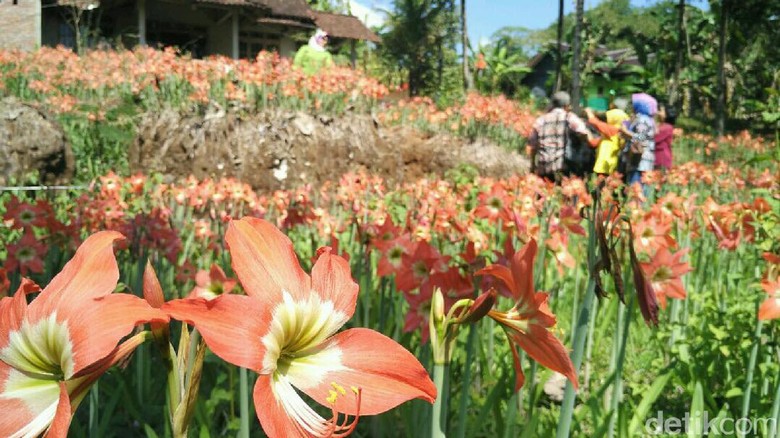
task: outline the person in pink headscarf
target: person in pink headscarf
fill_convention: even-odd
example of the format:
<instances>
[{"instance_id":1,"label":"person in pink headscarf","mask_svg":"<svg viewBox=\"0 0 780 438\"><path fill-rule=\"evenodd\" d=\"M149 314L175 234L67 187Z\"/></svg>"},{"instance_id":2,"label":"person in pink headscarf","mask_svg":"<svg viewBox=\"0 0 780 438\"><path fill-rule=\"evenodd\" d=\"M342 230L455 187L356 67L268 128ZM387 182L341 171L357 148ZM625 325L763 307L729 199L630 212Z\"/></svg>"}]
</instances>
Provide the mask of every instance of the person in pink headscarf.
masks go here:
<instances>
[{"instance_id":1,"label":"person in pink headscarf","mask_svg":"<svg viewBox=\"0 0 780 438\"><path fill-rule=\"evenodd\" d=\"M623 149L621 158L624 162L624 168L626 176L626 181L629 185L641 182L643 172L653 170L655 163L655 123L653 116L657 111L658 107L657 102L653 97L645 93L637 93L632 95L633 116L627 132L631 138ZM637 148L642 153L634 153Z\"/></svg>"}]
</instances>

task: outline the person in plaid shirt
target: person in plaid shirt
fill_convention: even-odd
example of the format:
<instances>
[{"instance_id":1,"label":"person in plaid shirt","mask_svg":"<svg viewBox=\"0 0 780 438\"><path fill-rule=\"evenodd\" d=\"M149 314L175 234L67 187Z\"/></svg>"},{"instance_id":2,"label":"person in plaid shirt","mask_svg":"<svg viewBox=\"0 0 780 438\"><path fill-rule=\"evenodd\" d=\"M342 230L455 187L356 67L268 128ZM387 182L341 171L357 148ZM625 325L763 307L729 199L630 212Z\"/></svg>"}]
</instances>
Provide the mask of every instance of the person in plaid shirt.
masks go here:
<instances>
[{"instance_id":1,"label":"person in plaid shirt","mask_svg":"<svg viewBox=\"0 0 780 438\"><path fill-rule=\"evenodd\" d=\"M556 92L551 99L552 110L536 119L529 140L529 144L531 148L532 171L541 177L557 182L564 170L564 158L566 145L569 141L567 137L570 131L587 138L590 143L592 137L583 120L573 113L569 112L570 104L570 95L565 92Z\"/></svg>"}]
</instances>

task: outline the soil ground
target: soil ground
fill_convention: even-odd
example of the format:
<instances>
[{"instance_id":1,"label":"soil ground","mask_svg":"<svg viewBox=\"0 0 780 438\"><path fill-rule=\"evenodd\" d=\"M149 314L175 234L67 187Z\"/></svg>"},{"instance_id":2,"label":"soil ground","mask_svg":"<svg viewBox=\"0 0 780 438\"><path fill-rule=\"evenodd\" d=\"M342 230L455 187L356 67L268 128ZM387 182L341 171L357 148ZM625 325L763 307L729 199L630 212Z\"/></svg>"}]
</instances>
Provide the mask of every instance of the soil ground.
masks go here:
<instances>
[{"instance_id":1,"label":"soil ground","mask_svg":"<svg viewBox=\"0 0 780 438\"><path fill-rule=\"evenodd\" d=\"M363 170L380 175L391 185L432 175L440 176L463 163L473 165L483 176L504 177L529 171L526 157L481 139L471 142L446 134L430 134L405 126L381 127L371 115L349 113L336 117L277 111L249 115L212 108L204 113L185 113L169 110L144 115L141 119L136 140L130 152L131 171L159 171L171 180L193 175L199 178L237 177L259 191L289 188L308 183L318 185L327 180L337 181L345 172Z\"/></svg>"}]
</instances>

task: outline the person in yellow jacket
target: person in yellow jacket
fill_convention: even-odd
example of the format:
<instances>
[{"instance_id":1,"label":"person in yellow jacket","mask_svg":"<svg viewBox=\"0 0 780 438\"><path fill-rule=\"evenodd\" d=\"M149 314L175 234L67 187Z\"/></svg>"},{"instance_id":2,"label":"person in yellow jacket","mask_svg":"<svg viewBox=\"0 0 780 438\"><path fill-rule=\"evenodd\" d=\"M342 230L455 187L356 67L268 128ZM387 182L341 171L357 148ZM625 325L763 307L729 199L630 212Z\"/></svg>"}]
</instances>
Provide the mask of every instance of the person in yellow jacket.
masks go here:
<instances>
[{"instance_id":1,"label":"person in yellow jacket","mask_svg":"<svg viewBox=\"0 0 780 438\"><path fill-rule=\"evenodd\" d=\"M597 156L593 171L598 174L602 174L607 175L612 173L617 169L619 153L622 145L621 132L621 128L624 122L630 119L627 113L623 110L618 108L610 109L605 113L606 119L606 123L598 118L590 108L586 108L586 113L588 117L588 123L595 127L602 135L601 140L598 145Z\"/></svg>"},{"instance_id":2,"label":"person in yellow jacket","mask_svg":"<svg viewBox=\"0 0 780 438\"><path fill-rule=\"evenodd\" d=\"M309 40L308 44L301 47L295 55L293 65L302 70L309 75L315 74L323 68L327 68L334 65L332 55L327 51L326 47L328 40L328 34L319 28L314 35Z\"/></svg>"}]
</instances>

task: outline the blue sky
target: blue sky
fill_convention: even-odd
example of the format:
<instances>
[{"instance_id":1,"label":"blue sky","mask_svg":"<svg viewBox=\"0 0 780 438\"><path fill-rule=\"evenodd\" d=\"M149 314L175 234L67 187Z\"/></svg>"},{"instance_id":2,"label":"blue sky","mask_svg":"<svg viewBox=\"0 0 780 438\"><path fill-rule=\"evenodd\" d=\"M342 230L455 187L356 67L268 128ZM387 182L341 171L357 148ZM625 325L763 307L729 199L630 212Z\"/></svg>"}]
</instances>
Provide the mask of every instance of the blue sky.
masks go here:
<instances>
[{"instance_id":1,"label":"blue sky","mask_svg":"<svg viewBox=\"0 0 780 438\"><path fill-rule=\"evenodd\" d=\"M481 39L488 38L497 30L505 26L519 26L531 29L544 29L557 20L558 12L558 0L466 0L469 31L472 47L476 47ZM574 0L564 0L564 13L567 14L574 11ZM648 0L632 0L631 3L636 6L646 6L655 2ZM601 0L585 0L585 8L588 9L597 5Z\"/></svg>"},{"instance_id":2,"label":"blue sky","mask_svg":"<svg viewBox=\"0 0 780 438\"><path fill-rule=\"evenodd\" d=\"M476 48L480 40L486 40L497 30L505 26L520 26L532 29L540 29L548 26L557 20L558 8L558 0L467 0L467 13L469 32L472 47ZM377 7L389 9L393 6L391 0L349 0L357 4L361 12L357 12L353 6L353 13L365 21L366 14L371 14L374 19L372 24L381 19L381 14L371 12L370 10ZM657 0L631 0L632 5L642 7L657 3ZM574 8L574 0L564 0L565 13L573 12ZM603 0L585 0L585 8L588 9L598 4ZM695 0L691 3L706 7L706 1L700 0Z\"/></svg>"}]
</instances>

